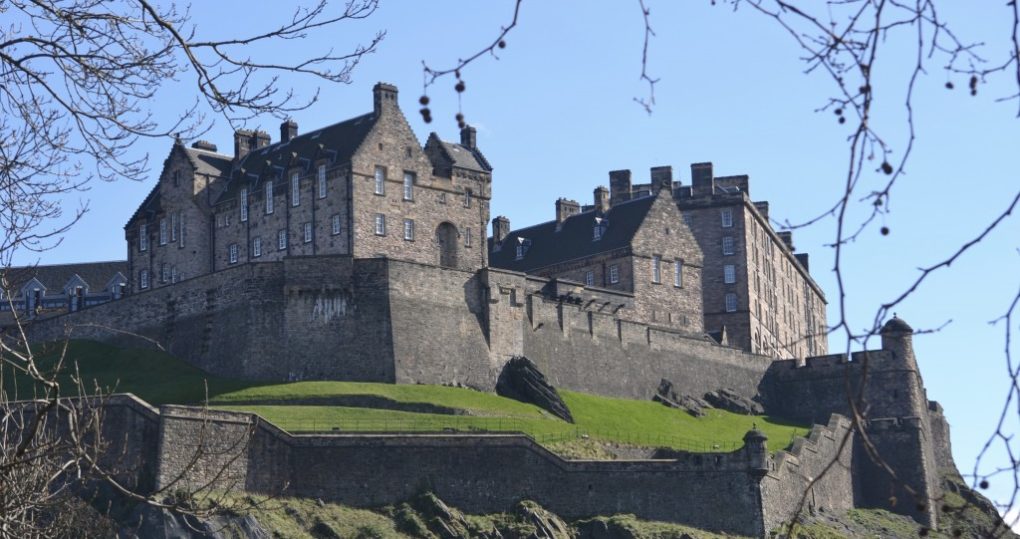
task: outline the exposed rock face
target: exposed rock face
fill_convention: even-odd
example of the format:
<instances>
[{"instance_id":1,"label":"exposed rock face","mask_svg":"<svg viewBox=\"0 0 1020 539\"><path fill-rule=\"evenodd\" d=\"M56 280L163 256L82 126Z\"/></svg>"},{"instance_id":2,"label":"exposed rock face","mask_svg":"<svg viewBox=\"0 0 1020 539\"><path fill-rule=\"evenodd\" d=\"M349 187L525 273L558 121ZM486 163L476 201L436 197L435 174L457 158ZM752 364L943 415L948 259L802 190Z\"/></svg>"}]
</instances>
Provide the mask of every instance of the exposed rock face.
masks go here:
<instances>
[{"instance_id":1,"label":"exposed rock face","mask_svg":"<svg viewBox=\"0 0 1020 539\"><path fill-rule=\"evenodd\" d=\"M572 539L573 535L569 526L558 516L550 512L533 502L527 501L522 501L515 508L515 513L525 522L534 526L535 530L528 539Z\"/></svg>"},{"instance_id":2,"label":"exposed rock face","mask_svg":"<svg viewBox=\"0 0 1020 539\"><path fill-rule=\"evenodd\" d=\"M679 394L675 391L673 383L670 380L662 379L653 400L661 403L669 407L681 409L696 417L701 417L705 415L705 409L712 407L709 403L702 399L687 395Z\"/></svg>"},{"instance_id":3,"label":"exposed rock face","mask_svg":"<svg viewBox=\"0 0 1020 539\"><path fill-rule=\"evenodd\" d=\"M537 405L563 420L573 423L573 419L569 410L554 388L546 379L534 363L525 357L519 356L511 359L506 365L500 375L495 388L498 395Z\"/></svg>"},{"instance_id":4,"label":"exposed rock face","mask_svg":"<svg viewBox=\"0 0 1020 539\"><path fill-rule=\"evenodd\" d=\"M764 414L764 409L761 404L751 399L746 398L740 395L733 390L724 388L717 391L706 393L704 399L714 407L740 414L751 415L759 415Z\"/></svg>"}]
</instances>

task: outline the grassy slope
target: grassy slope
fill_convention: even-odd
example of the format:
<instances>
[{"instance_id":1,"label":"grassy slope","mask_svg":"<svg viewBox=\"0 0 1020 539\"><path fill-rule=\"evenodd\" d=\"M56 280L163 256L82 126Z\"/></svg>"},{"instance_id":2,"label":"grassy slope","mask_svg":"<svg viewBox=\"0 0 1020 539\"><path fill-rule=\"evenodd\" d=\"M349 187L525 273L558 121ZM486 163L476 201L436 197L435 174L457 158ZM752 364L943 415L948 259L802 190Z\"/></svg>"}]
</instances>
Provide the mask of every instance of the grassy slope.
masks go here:
<instances>
[{"instance_id":1,"label":"grassy slope","mask_svg":"<svg viewBox=\"0 0 1020 539\"><path fill-rule=\"evenodd\" d=\"M610 398L568 391L561 392L577 423L572 425L559 420L535 406L469 389L436 386L314 381L285 383L239 381L212 376L165 353L149 350L123 349L89 341L73 341L70 353L91 388L93 381L105 389L133 393L154 404L204 402L207 388L210 405L220 408L255 412L285 429L296 432L329 430L335 427L345 430L399 431L474 430L523 431L544 442L575 438L582 432L591 438L642 446L662 446L699 451L732 450L742 445L742 437L754 424L768 435L771 450L786 448L795 433L804 434L806 428L766 417L744 416L711 409L706 417L699 419L652 402ZM371 395L399 403L427 403L465 411L466 415L425 414L394 410L294 404L303 400L321 401L350 395ZM41 361L44 367L53 366L55 355L51 354ZM10 390L12 377L5 377L6 384Z\"/></svg>"}]
</instances>

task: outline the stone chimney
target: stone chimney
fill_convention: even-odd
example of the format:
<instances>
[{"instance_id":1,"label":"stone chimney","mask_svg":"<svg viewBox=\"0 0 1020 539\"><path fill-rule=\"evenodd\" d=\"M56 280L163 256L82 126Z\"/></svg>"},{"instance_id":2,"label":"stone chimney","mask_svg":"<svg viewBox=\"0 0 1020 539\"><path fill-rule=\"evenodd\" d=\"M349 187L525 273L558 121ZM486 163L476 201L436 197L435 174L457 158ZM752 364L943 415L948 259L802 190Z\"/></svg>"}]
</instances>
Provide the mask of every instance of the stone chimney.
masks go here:
<instances>
[{"instance_id":1,"label":"stone chimney","mask_svg":"<svg viewBox=\"0 0 1020 539\"><path fill-rule=\"evenodd\" d=\"M672 195L672 188L673 174L671 166L657 166L650 169L651 179L651 190L653 194L657 194L664 189Z\"/></svg>"},{"instance_id":2,"label":"stone chimney","mask_svg":"<svg viewBox=\"0 0 1020 539\"><path fill-rule=\"evenodd\" d=\"M235 130L234 137L234 160L240 160L251 151L270 145L271 138L267 132L257 130L253 131L244 129Z\"/></svg>"},{"instance_id":3,"label":"stone chimney","mask_svg":"<svg viewBox=\"0 0 1020 539\"><path fill-rule=\"evenodd\" d=\"M753 202L754 206L758 211L767 221L769 217L769 203L766 201L762 201L758 202Z\"/></svg>"},{"instance_id":4,"label":"stone chimney","mask_svg":"<svg viewBox=\"0 0 1020 539\"><path fill-rule=\"evenodd\" d=\"M610 193L610 204L614 206L631 198L631 174L630 170L616 170L609 172Z\"/></svg>"},{"instance_id":5,"label":"stone chimney","mask_svg":"<svg viewBox=\"0 0 1020 539\"><path fill-rule=\"evenodd\" d=\"M603 214L608 212L611 206L610 199L610 190L604 186L599 186L594 189L594 204L596 211Z\"/></svg>"},{"instance_id":6,"label":"stone chimney","mask_svg":"<svg viewBox=\"0 0 1020 539\"><path fill-rule=\"evenodd\" d=\"M567 218L580 213L580 204L576 201L563 198L558 198L555 204L557 227L557 231Z\"/></svg>"},{"instance_id":7,"label":"stone chimney","mask_svg":"<svg viewBox=\"0 0 1020 539\"><path fill-rule=\"evenodd\" d=\"M203 150L213 152L217 152L217 146L209 141L203 140L199 140L192 143L191 147L195 149Z\"/></svg>"},{"instance_id":8,"label":"stone chimney","mask_svg":"<svg viewBox=\"0 0 1020 539\"><path fill-rule=\"evenodd\" d=\"M795 251L792 236L793 235L792 231L781 231L776 233L786 246L791 253Z\"/></svg>"},{"instance_id":9,"label":"stone chimney","mask_svg":"<svg viewBox=\"0 0 1020 539\"><path fill-rule=\"evenodd\" d=\"M703 163L695 163L691 165L692 191L692 196L710 196L714 194L715 189L713 171L713 166L711 162L705 162Z\"/></svg>"},{"instance_id":10,"label":"stone chimney","mask_svg":"<svg viewBox=\"0 0 1020 539\"><path fill-rule=\"evenodd\" d=\"M466 125L460 132L461 146L470 149L476 149L476 129L470 125Z\"/></svg>"},{"instance_id":11,"label":"stone chimney","mask_svg":"<svg viewBox=\"0 0 1020 539\"><path fill-rule=\"evenodd\" d=\"M509 234L510 230L510 222L508 218L504 216L497 216L492 220L493 240L494 245L500 245Z\"/></svg>"},{"instance_id":12,"label":"stone chimney","mask_svg":"<svg viewBox=\"0 0 1020 539\"><path fill-rule=\"evenodd\" d=\"M399 109L397 98L398 92L397 87L391 84L380 82L375 85L373 89L374 105L374 112L377 116L386 110Z\"/></svg>"},{"instance_id":13,"label":"stone chimney","mask_svg":"<svg viewBox=\"0 0 1020 539\"><path fill-rule=\"evenodd\" d=\"M298 136L298 124L292 119L289 118L280 125L280 142L285 143Z\"/></svg>"}]
</instances>

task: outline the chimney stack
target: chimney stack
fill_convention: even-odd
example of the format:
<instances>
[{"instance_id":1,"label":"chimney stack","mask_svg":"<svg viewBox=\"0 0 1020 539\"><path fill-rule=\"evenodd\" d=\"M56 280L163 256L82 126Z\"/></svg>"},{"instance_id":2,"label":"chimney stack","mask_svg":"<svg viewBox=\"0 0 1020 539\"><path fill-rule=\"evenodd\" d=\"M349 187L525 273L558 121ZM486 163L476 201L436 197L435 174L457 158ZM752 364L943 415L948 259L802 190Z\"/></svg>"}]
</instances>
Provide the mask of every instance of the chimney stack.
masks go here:
<instances>
[{"instance_id":1,"label":"chimney stack","mask_svg":"<svg viewBox=\"0 0 1020 539\"><path fill-rule=\"evenodd\" d=\"M385 110L398 109L399 107L397 100L398 91L396 86L386 83L380 82L375 85L373 89L374 105L374 112L377 116Z\"/></svg>"},{"instance_id":2,"label":"chimney stack","mask_svg":"<svg viewBox=\"0 0 1020 539\"><path fill-rule=\"evenodd\" d=\"M557 227L557 231L567 218L580 213L580 204L576 201L563 198L558 198L555 204Z\"/></svg>"},{"instance_id":3,"label":"chimney stack","mask_svg":"<svg viewBox=\"0 0 1020 539\"><path fill-rule=\"evenodd\" d=\"M470 149L476 149L476 129L470 125L466 125L460 132L461 142L461 146Z\"/></svg>"},{"instance_id":4,"label":"chimney stack","mask_svg":"<svg viewBox=\"0 0 1020 539\"><path fill-rule=\"evenodd\" d=\"M598 186L594 191L594 204L596 211L603 214L608 212L610 208L610 190L604 186Z\"/></svg>"},{"instance_id":5,"label":"chimney stack","mask_svg":"<svg viewBox=\"0 0 1020 539\"><path fill-rule=\"evenodd\" d=\"M792 231L781 231L776 233L786 246L792 254L795 250L792 237Z\"/></svg>"},{"instance_id":6,"label":"chimney stack","mask_svg":"<svg viewBox=\"0 0 1020 539\"><path fill-rule=\"evenodd\" d=\"M610 204L613 206L625 201L630 200L632 191L631 174L630 170L616 170L609 172L609 179L611 195L610 198Z\"/></svg>"},{"instance_id":7,"label":"chimney stack","mask_svg":"<svg viewBox=\"0 0 1020 539\"><path fill-rule=\"evenodd\" d=\"M501 244L509 234L510 230L510 222L508 218L504 216L497 216L492 220L493 236L493 240L494 246Z\"/></svg>"},{"instance_id":8,"label":"chimney stack","mask_svg":"<svg viewBox=\"0 0 1020 539\"><path fill-rule=\"evenodd\" d=\"M703 163L695 163L691 165L692 189L692 196L710 196L714 194L715 189L713 171L713 166L711 162L705 162Z\"/></svg>"},{"instance_id":9,"label":"chimney stack","mask_svg":"<svg viewBox=\"0 0 1020 539\"><path fill-rule=\"evenodd\" d=\"M252 151L262 147L268 146L270 142L270 137L268 133L258 130L253 131L244 129L235 130L234 137L234 159L239 160Z\"/></svg>"},{"instance_id":10,"label":"chimney stack","mask_svg":"<svg viewBox=\"0 0 1020 539\"><path fill-rule=\"evenodd\" d=\"M651 190L653 194L658 194L661 190L665 189L668 193L672 194L672 186L673 174L671 166L659 166L650 168L651 182Z\"/></svg>"},{"instance_id":11,"label":"chimney stack","mask_svg":"<svg viewBox=\"0 0 1020 539\"><path fill-rule=\"evenodd\" d=\"M754 206L758 211L765 219L767 221L769 217L769 203L766 201L760 201L758 202L753 202Z\"/></svg>"},{"instance_id":12,"label":"chimney stack","mask_svg":"<svg viewBox=\"0 0 1020 539\"><path fill-rule=\"evenodd\" d=\"M292 119L289 118L280 125L280 142L285 143L298 136L298 124Z\"/></svg>"}]
</instances>

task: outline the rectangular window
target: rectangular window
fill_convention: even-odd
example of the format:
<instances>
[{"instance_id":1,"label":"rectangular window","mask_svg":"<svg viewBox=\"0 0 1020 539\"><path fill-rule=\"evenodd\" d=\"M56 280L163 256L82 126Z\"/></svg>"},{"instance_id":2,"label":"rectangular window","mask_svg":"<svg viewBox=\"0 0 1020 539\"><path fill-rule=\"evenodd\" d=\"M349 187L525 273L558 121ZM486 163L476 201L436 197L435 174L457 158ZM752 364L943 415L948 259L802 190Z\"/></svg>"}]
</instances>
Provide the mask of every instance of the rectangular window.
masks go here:
<instances>
[{"instance_id":1,"label":"rectangular window","mask_svg":"<svg viewBox=\"0 0 1020 539\"><path fill-rule=\"evenodd\" d=\"M303 239L304 243L311 243L313 236L313 230L311 222L307 222L303 224Z\"/></svg>"},{"instance_id":2,"label":"rectangular window","mask_svg":"<svg viewBox=\"0 0 1020 539\"><path fill-rule=\"evenodd\" d=\"M178 272L176 266L171 266L171 282L174 283L178 282Z\"/></svg>"},{"instance_id":3,"label":"rectangular window","mask_svg":"<svg viewBox=\"0 0 1020 539\"><path fill-rule=\"evenodd\" d=\"M147 289L149 286L149 274L148 270L144 269L139 272L139 285L141 289Z\"/></svg>"},{"instance_id":4,"label":"rectangular window","mask_svg":"<svg viewBox=\"0 0 1020 539\"><path fill-rule=\"evenodd\" d=\"M173 184L177 188L180 184L180 170L174 170L172 174Z\"/></svg>"},{"instance_id":5,"label":"rectangular window","mask_svg":"<svg viewBox=\"0 0 1020 539\"><path fill-rule=\"evenodd\" d=\"M404 219L403 226L404 224L404 240L414 240L414 221L411 219Z\"/></svg>"},{"instance_id":6,"label":"rectangular window","mask_svg":"<svg viewBox=\"0 0 1020 539\"><path fill-rule=\"evenodd\" d=\"M601 239L602 235L602 228L600 223L595 223L594 227L593 228L593 241L596 241Z\"/></svg>"},{"instance_id":7,"label":"rectangular window","mask_svg":"<svg viewBox=\"0 0 1020 539\"><path fill-rule=\"evenodd\" d=\"M169 279L169 264L165 263L162 263L161 266L160 281L166 283Z\"/></svg>"},{"instance_id":8,"label":"rectangular window","mask_svg":"<svg viewBox=\"0 0 1020 539\"><path fill-rule=\"evenodd\" d=\"M472 192L469 188L465 192L464 203L464 207L469 209L472 205Z\"/></svg>"},{"instance_id":9,"label":"rectangular window","mask_svg":"<svg viewBox=\"0 0 1020 539\"><path fill-rule=\"evenodd\" d=\"M446 204L447 202L446 197L446 193L444 192L439 192L437 196L438 198L438 202L441 204Z\"/></svg>"},{"instance_id":10,"label":"rectangular window","mask_svg":"<svg viewBox=\"0 0 1020 539\"><path fill-rule=\"evenodd\" d=\"M588 270L585 274L585 285L588 286L594 286L594 271Z\"/></svg>"},{"instance_id":11,"label":"rectangular window","mask_svg":"<svg viewBox=\"0 0 1020 539\"><path fill-rule=\"evenodd\" d=\"M237 263L238 259L238 248L237 244L230 244L228 248L229 250L229 264L233 264Z\"/></svg>"},{"instance_id":12,"label":"rectangular window","mask_svg":"<svg viewBox=\"0 0 1020 539\"><path fill-rule=\"evenodd\" d=\"M159 245L166 245L168 241L168 224L166 218L161 218L159 224Z\"/></svg>"},{"instance_id":13,"label":"rectangular window","mask_svg":"<svg viewBox=\"0 0 1020 539\"><path fill-rule=\"evenodd\" d=\"M519 260L523 259L524 255L524 246L520 244L516 246L516 260Z\"/></svg>"},{"instance_id":14,"label":"rectangular window","mask_svg":"<svg viewBox=\"0 0 1020 539\"><path fill-rule=\"evenodd\" d=\"M341 231L341 218L339 214L334 214L331 219L331 231L333 235L338 235Z\"/></svg>"},{"instance_id":15,"label":"rectangular window","mask_svg":"<svg viewBox=\"0 0 1020 539\"><path fill-rule=\"evenodd\" d=\"M240 193L239 201L240 207L240 220L245 223L248 219L248 188L243 188Z\"/></svg>"},{"instance_id":16,"label":"rectangular window","mask_svg":"<svg viewBox=\"0 0 1020 539\"><path fill-rule=\"evenodd\" d=\"M728 228L733 226L733 216L731 208L725 208L721 210L721 226L724 228Z\"/></svg>"},{"instance_id":17,"label":"rectangular window","mask_svg":"<svg viewBox=\"0 0 1020 539\"><path fill-rule=\"evenodd\" d=\"M403 180L403 200L408 201L413 200L413 194L415 177L414 173L409 172L405 172Z\"/></svg>"},{"instance_id":18,"label":"rectangular window","mask_svg":"<svg viewBox=\"0 0 1020 539\"><path fill-rule=\"evenodd\" d=\"M186 233L185 220L183 214L178 218L180 228L179 235L178 248L184 248L185 239Z\"/></svg>"},{"instance_id":19,"label":"rectangular window","mask_svg":"<svg viewBox=\"0 0 1020 539\"><path fill-rule=\"evenodd\" d=\"M674 287L683 287L683 262L677 259L674 263Z\"/></svg>"},{"instance_id":20,"label":"rectangular window","mask_svg":"<svg viewBox=\"0 0 1020 539\"><path fill-rule=\"evenodd\" d=\"M735 266L731 264L726 264L728 265L724 265L724 283L728 284L732 284L736 282L735 270Z\"/></svg>"},{"instance_id":21,"label":"rectangular window","mask_svg":"<svg viewBox=\"0 0 1020 539\"><path fill-rule=\"evenodd\" d=\"M733 237L727 236L722 238L722 247L723 255L733 255L735 251L734 246L734 242Z\"/></svg>"},{"instance_id":22,"label":"rectangular window","mask_svg":"<svg viewBox=\"0 0 1020 539\"><path fill-rule=\"evenodd\" d=\"M269 180L265 185L265 210L266 214L272 214L274 211L274 205L273 182Z\"/></svg>"},{"instance_id":23,"label":"rectangular window","mask_svg":"<svg viewBox=\"0 0 1020 539\"><path fill-rule=\"evenodd\" d=\"M613 265L609 266L609 284L615 284L619 283L619 270L618 265Z\"/></svg>"},{"instance_id":24,"label":"rectangular window","mask_svg":"<svg viewBox=\"0 0 1020 539\"><path fill-rule=\"evenodd\" d=\"M725 296L725 308L726 312L735 312L737 309L737 297L735 293L727 293Z\"/></svg>"},{"instance_id":25,"label":"rectangular window","mask_svg":"<svg viewBox=\"0 0 1020 539\"><path fill-rule=\"evenodd\" d=\"M377 235L384 236L386 233L385 214L375 214L374 226L375 234Z\"/></svg>"},{"instance_id":26,"label":"rectangular window","mask_svg":"<svg viewBox=\"0 0 1020 539\"><path fill-rule=\"evenodd\" d=\"M172 242L176 241L177 237L177 232L178 212L171 212L170 231L170 241Z\"/></svg>"},{"instance_id":27,"label":"rectangular window","mask_svg":"<svg viewBox=\"0 0 1020 539\"><path fill-rule=\"evenodd\" d=\"M652 283L661 283L661 257L657 255L652 257Z\"/></svg>"},{"instance_id":28,"label":"rectangular window","mask_svg":"<svg viewBox=\"0 0 1020 539\"><path fill-rule=\"evenodd\" d=\"M278 250L285 250L287 247L287 241L288 239L286 230L282 229L278 231Z\"/></svg>"},{"instance_id":29,"label":"rectangular window","mask_svg":"<svg viewBox=\"0 0 1020 539\"><path fill-rule=\"evenodd\" d=\"M327 193L326 170L325 165L320 165L317 170L317 174L318 196L320 199L326 197Z\"/></svg>"},{"instance_id":30,"label":"rectangular window","mask_svg":"<svg viewBox=\"0 0 1020 539\"><path fill-rule=\"evenodd\" d=\"M261 237L256 237L253 239L252 250L252 257L260 257L262 253Z\"/></svg>"},{"instance_id":31,"label":"rectangular window","mask_svg":"<svg viewBox=\"0 0 1020 539\"><path fill-rule=\"evenodd\" d=\"M298 206L300 203L300 179L298 173L293 173L291 177L291 206Z\"/></svg>"},{"instance_id":32,"label":"rectangular window","mask_svg":"<svg viewBox=\"0 0 1020 539\"><path fill-rule=\"evenodd\" d=\"M148 246L147 224L141 224L139 228L139 251L147 251Z\"/></svg>"},{"instance_id":33,"label":"rectangular window","mask_svg":"<svg viewBox=\"0 0 1020 539\"><path fill-rule=\"evenodd\" d=\"M380 166L376 166L374 176L374 190L375 194L380 195L385 195L385 185L386 173L385 168Z\"/></svg>"},{"instance_id":34,"label":"rectangular window","mask_svg":"<svg viewBox=\"0 0 1020 539\"><path fill-rule=\"evenodd\" d=\"M464 235L464 243L465 247L472 247L472 231L470 227L466 227Z\"/></svg>"}]
</instances>

